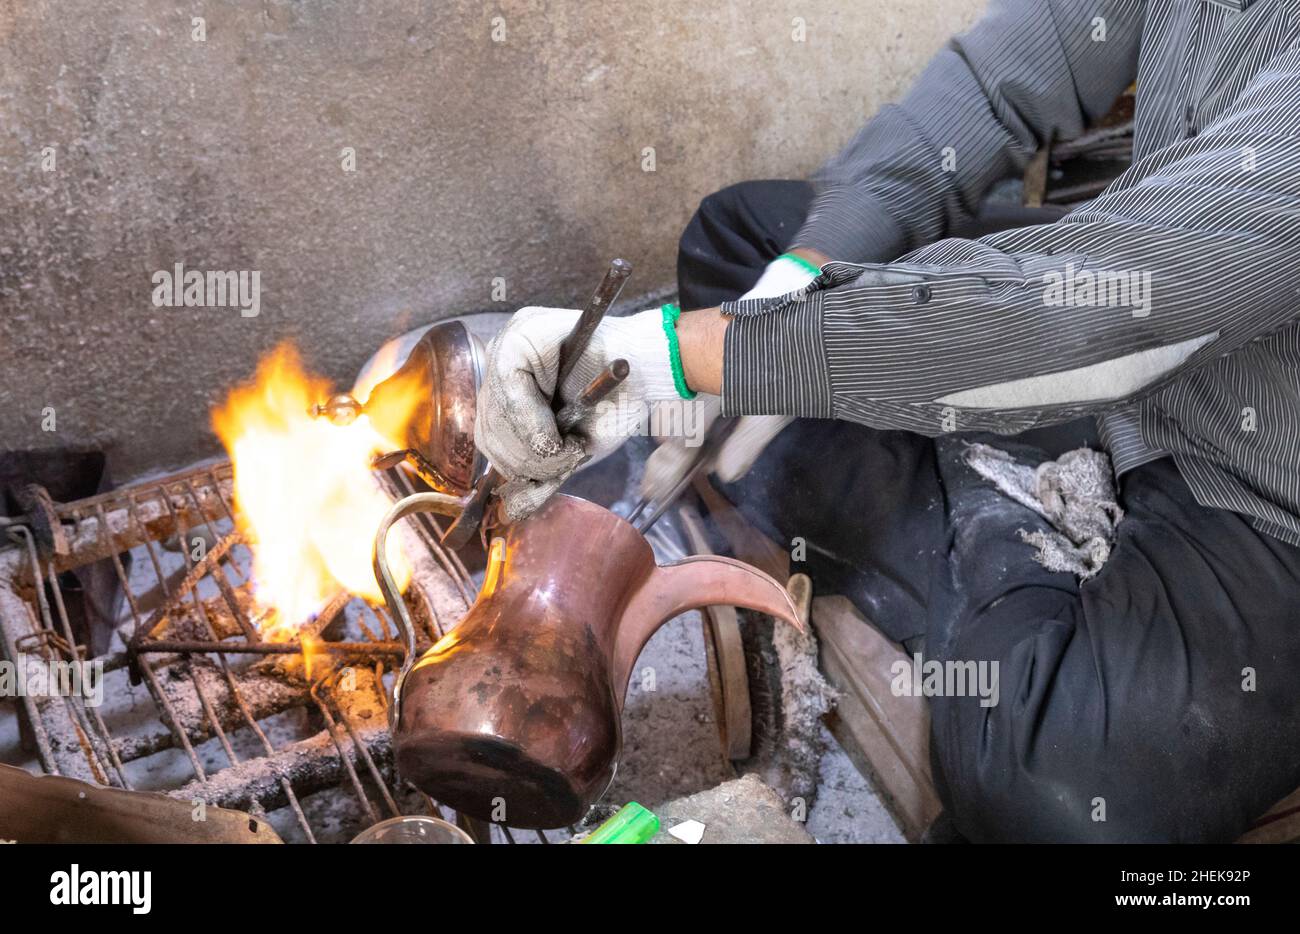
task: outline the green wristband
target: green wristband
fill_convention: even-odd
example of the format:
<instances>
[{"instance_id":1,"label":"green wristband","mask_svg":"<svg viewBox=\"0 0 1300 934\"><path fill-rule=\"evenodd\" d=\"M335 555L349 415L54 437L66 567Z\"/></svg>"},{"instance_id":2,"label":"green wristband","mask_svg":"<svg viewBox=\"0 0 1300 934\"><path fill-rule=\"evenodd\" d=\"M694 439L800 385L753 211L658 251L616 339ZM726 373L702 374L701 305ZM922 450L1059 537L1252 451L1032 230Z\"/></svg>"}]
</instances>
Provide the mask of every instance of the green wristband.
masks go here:
<instances>
[{"instance_id":1,"label":"green wristband","mask_svg":"<svg viewBox=\"0 0 1300 934\"><path fill-rule=\"evenodd\" d=\"M815 276L819 276L822 272L821 268L802 257L792 253L784 253L777 259L785 259L793 262L800 266Z\"/></svg>"},{"instance_id":2,"label":"green wristband","mask_svg":"<svg viewBox=\"0 0 1300 934\"><path fill-rule=\"evenodd\" d=\"M663 327L668 342L670 366L675 387L681 398L688 400L694 399L698 394L689 389L684 374L679 345L675 327L681 313L680 306L671 303L661 306Z\"/></svg>"}]
</instances>

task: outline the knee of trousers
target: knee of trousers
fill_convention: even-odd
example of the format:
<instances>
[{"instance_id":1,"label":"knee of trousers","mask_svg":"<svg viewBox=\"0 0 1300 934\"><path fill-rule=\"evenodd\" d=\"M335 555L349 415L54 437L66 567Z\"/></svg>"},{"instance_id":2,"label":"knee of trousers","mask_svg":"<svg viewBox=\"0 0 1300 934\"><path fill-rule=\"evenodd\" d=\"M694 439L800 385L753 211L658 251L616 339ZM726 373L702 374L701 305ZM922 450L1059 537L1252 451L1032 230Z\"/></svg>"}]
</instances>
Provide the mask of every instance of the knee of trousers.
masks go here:
<instances>
[{"instance_id":1,"label":"knee of trousers","mask_svg":"<svg viewBox=\"0 0 1300 934\"><path fill-rule=\"evenodd\" d=\"M1088 657L1088 639L1068 621L1035 619L1021 625L1021 638L982 640L979 648L957 646L953 656L977 656L987 663L997 661L995 702L985 707L980 696L931 696L932 748L936 785L957 829L976 842L1204 842L1232 835L1212 795L1203 794L1209 779L1198 756L1182 745L1176 718L1160 711L1122 709L1119 696L1107 697L1105 685ZM995 624L1014 632L1018 622L999 618Z\"/></svg>"}]
</instances>

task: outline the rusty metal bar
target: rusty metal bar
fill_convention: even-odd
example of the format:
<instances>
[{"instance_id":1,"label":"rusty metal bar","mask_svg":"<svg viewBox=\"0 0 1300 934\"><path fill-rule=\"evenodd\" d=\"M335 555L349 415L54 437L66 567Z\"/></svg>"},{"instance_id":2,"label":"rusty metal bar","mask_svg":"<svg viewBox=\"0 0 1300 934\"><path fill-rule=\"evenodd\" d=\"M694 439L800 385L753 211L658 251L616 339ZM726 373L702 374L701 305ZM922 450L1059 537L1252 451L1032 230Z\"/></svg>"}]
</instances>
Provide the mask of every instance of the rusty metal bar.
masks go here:
<instances>
[{"instance_id":1,"label":"rusty metal bar","mask_svg":"<svg viewBox=\"0 0 1300 934\"><path fill-rule=\"evenodd\" d=\"M394 632L394 626L386 608L374 606L367 604L373 618L379 623L384 639L389 640L393 638Z\"/></svg>"},{"instance_id":2,"label":"rusty metal bar","mask_svg":"<svg viewBox=\"0 0 1300 934\"><path fill-rule=\"evenodd\" d=\"M267 755L274 755L274 748L244 699L230 670L228 660L223 651L215 651L216 656L225 678L231 699L235 702L247 725L259 739ZM316 843L315 835L289 780L281 775L279 784L288 804L310 843ZM215 470L209 470L213 488L232 522L232 532L216 546L230 540L232 549L240 537L231 511L220 488L220 483ZM189 591L199 617L213 641L218 641L215 630L197 594L197 580ZM146 539L145 544L156 573L166 593L167 588L152 540ZM215 716L205 698L201 698L207 708L210 720L215 730L220 730L220 718ZM191 573L197 567L188 549L182 546L183 557ZM177 521L176 532L180 532L179 519L167 500L168 510ZM131 494L128 507L134 516L135 497ZM222 741L229 747L222 734Z\"/></svg>"},{"instance_id":3,"label":"rusty metal bar","mask_svg":"<svg viewBox=\"0 0 1300 934\"><path fill-rule=\"evenodd\" d=\"M109 784L107 771L89 734L88 725L83 721L84 710L80 711L72 698L60 695L60 700L68 718L68 724L75 734L78 745L94 780L102 784ZM11 534L16 534L24 539L30 564L30 571L34 584L40 616L39 621L45 631L54 634L55 630L52 616L45 592L40 560L31 531L24 525L11 526ZM14 657L15 663L20 663L20 657ZM16 646L16 650L21 657L21 648ZM71 654L76 655L74 648Z\"/></svg>"},{"instance_id":4,"label":"rusty metal bar","mask_svg":"<svg viewBox=\"0 0 1300 934\"><path fill-rule=\"evenodd\" d=\"M113 738L97 709L93 706L85 704L83 699L80 705L94 724L97 732L123 788L131 789L132 785L127 778ZM47 570L49 585L67 641L72 646L74 655L80 655L76 651L75 641L66 609L61 589L58 585L57 575L51 565Z\"/></svg>"},{"instance_id":5,"label":"rusty metal bar","mask_svg":"<svg viewBox=\"0 0 1300 934\"><path fill-rule=\"evenodd\" d=\"M125 492L133 492L131 488L108 491L72 502L55 504L55 511L61 518L77 521L86 518L86 510L100 505L119 504ZM225 475L224 480L233 479L233 466L227 461L217 463L198 467L166 477L153 484L154 488L164 492L167 484L176 483L205 474Z\"/></svg>"},{"instance_id":6,"label":"rusty metal bar","mask_svg":"<svg viewBox=\"0 0 1300 934\"><path fill-rule=\"evenodd\" d=\"M186 518L178 522L176 505L163 483L152 488L161 505L145 503L138 518L146 536L132 535L123 512L126 494L121 492L55 507L60 518L73 518L77 523L68 537L70 549L67 555L54 555L56 570L63 572L109 556L106 543L111 540L119 551L127 550L143 543L148 536L162 538L172 530L214 521L219 518L214 507L203 508L199 515L190 515L190 509L182 507L179 511ZM88 512L102 512L105 505L118 504L107 520L84 515ZM98 526L107 521L110 535L106 537L101 529L92 530L89 525ZM184 496L178 493L175 498L184 504Z\"/></svg>"},{"instance_id":7,"label":"rusty metal bar","mask_svg":"<svg viewBox=\"0 0 1300 934\"><path fill-rule=\"evenodd\" d=\"M224 654L216 653L228 686L231 697L237 704L247 724L260 741L267 755L273 755L275 750L273 745L253 715L235 682ZM288 779L282 776L279 779L279 784L291 809L310 842L316 843L315 836L292 786Z\"/></svg>"},{"instance_id":8,"label":"rusty metal bar","mask_svg":"<svg viewBox=\"0 0 1300 934\"><path fill-rule=\"evenodd\" d=\"M162 580L161 566L155 554L153 541L146 536L138 514L137 505L134 492L128 498L128 514L137 525L146 546L157 575ZM188 589L196 613L210 632L215 632L202 601L198 595L196 586ZM176 530L181 529L180 520L169 498L163 493L161 497L165 507L172 519ZM194 571L195 565L188 549L181 548L187 571L187 576ZM144 630L137 628L136 636ZM164 582L165 593L167 588Z\"/></svg>"},{"instance_id":9,"label":"rusty metal bar","mask_svg":"<svg viewBox=\"0 0 1300 934\"><path fill-rule=\"evenodd\" d=\"M261 636L243 611L218 559L211 568L210 576L217 587L250 643L257 643L261 641ZM185 479L184 487L195 507L202 513L202 509L198 495L189 479ZM217 497L224 507L226 506L224 499L217 490ZM233 529L231 534L236 534L237 530ZM188 549L182 549L188 556Z\"/></svg>"},{"instance_id":10,"label":"rusty metal bar","mask_svg":"<svg viewBox=\"0 0 1300 934\"><path fill-rule=\"evenodd\" d=\"M231 766L237 766L240 761L221 726L220 721L202 685L201 680L192 666L189 670L190 679L205 715L213 731L224 751Z\"/></svg>"},{"instance_id":11,"label":"rusty metal bar","mask_svg":"<svg viewBox=\"0 0 1300 934\"><path fill-rule=\"evenodd\" d=\"M357 623L369 641L374 642L381 641L374 631L367 626L365 620L358 614Z\"/></svg>"},{"instance_id":12,"label":"rusty metal bar","mask_svg":"<svg viewBox=\"0 0 1300 934\"><path fill-rule=\"evenodd\" d=\"M177 654L222 652L234 654L270 655L295 655L303 653L303 645L299 642L245 644L220 641L198 640L152 640L143 642L134 650L139 654ZM327 652L332 655L389 656L403 656L404 646L397 641L357 642L337 642L322 640L312 642L310 648L311 652Z\"/></svg>"},{"instance_id":13,"label":"rusty metal bar","mask_svg":"<svg viewBox=\"0 0 1300 934\"><path fill-rule=\"evenodd\" d=\"M338 710L339 716L353 743L360 757L364 762L371 777L380 791L393 817L400 815L400 809L392 796L378 767L366 746L360 739L357 732L343 707L339 705ZM383 687L381 682L376 682L377 693L382 695Z\"/></svg>"},{"instance_id":14,"label":"rusty metal bar","mask_svg":"<svg viewBox=\"0 0 1300 934\"><path fill-rule=\"evenodd\" d=\"M33 731L42 765L49 773L57 775L65 774L81 779L94 778L85 756L65 757L60 754L67 746L61 742L57 748L51 741L51 733L61 738L76 730L70 713L64 708L62 713L67 722L51 723L48 730L38 697L25 692L22 697L22 703ZM0 610L12 612L0 612L0 630L3 630L5 655L16 664L20 663L24 653L21 644L25 639L41 631L29 605L17 597L11 588L0 589ZM7 554L0 552L0 581L14 585L22 569L23 552L16 546ZM17 546L20 534L30 538L31 534L25 527L15 526L7 530ZM26 621L27 634L12 631L5 623L6 618L15 622ZM51 713L56 719L59 714L57 710Z\"/></svg>"},{"instance_id":15,"label":"rusty metal bar","mask_svg":"<svg viewBox=\"0 0 1300 934\"><path fill-rule=\"evenodd\" d=\"M338 727L327 706L320 698L316 690L320 682L315 682L310 689L310 695L320 711L326 723L326 731L338 752L341 765L368 817L371 824L376 823L379 819L363 787L350 757L344 749L338 735Z\"/></svg>"},{"instance_id":16,"label":"rusty metal bar","mask_svg":"<svg viewBox=\"0 0 1300 934\"><path fill-rule=\"evenodd\" d=\"M180 742L196 775L201 779L205 779L205 774L186 733L175 713L165 692L158 683L152 668L146 659L139 659L139 665L151 692L160 708L166 711L168 723L164 723L172 730L174 738ZM140 630L142 622L123 567L102 504L98 503L95 507L101 537L107 538L108 553L117 576L131 608L136 631Z\"/></svg>"},{"instance_id":17,"label":"rusty metal bar","mask_svg":"<svg viewBox=\"0 0 1300 934\"><path fill-rule=\"evenodd\" d=\"M147 630L140 628L134 637L138 639L146 638L171 620L172 616L181 609L180 602L187 595L195 594L196 610L201 603L195 592L201 579L209 574L212 564L219 562L224 555L241 540L237 532L224 537L197 562L193 562L188 550L184 549L187 566L187 572L179 584L176 596L172 596L151 547L147 549L167 599L154 615ZM134 520L135 514L133 506L127 508ZM147 541L146 546L154 544Z\"/></svg>"}]
</instances>

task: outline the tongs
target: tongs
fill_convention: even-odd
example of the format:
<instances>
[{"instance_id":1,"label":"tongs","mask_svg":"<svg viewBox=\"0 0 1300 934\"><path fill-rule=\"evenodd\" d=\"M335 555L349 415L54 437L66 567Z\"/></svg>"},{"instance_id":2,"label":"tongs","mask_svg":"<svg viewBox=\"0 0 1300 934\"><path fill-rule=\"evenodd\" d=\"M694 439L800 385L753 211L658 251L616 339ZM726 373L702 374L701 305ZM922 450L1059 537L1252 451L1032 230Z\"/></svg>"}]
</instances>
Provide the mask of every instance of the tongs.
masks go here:
<instances>
[{"instance_id":1,"label":"tongs","mask_svg":"<svg viewBox=\"0 0 1300 934\"><path fill-rule=\"evenodd\" d=\"M717 453L739 423L739 419L727 418L717 420L710 428L703 443L697 447L689 467L668 493L656 501L644 495L635 503L626 520L644 535L680 497L696 478L711 470Z\"/></svg>"},{"instance_id":2,"label":"tongs","mask_svg":"<svg viewBox=\"0 0 1300 934\"><path fill-rule=\"evenodd\" d=\"M593 335L609 308L617 299L633 268L627 260L619 258L613 260L599 285L571 331L560 346L558 375L552 405L557 412L556 421L561 434L566 433L590 414L592 410L627 378L630 366L625 359L616 359L591 381L575 400L561 407L559 403L559 392L579 359L587 348ZM465 497L458 516L442 537L442 544L454 550L462 548L483 526L489 499L493 491L504 479L494 467L488 465L469 494Z\"/></svg>"}]
</instances>

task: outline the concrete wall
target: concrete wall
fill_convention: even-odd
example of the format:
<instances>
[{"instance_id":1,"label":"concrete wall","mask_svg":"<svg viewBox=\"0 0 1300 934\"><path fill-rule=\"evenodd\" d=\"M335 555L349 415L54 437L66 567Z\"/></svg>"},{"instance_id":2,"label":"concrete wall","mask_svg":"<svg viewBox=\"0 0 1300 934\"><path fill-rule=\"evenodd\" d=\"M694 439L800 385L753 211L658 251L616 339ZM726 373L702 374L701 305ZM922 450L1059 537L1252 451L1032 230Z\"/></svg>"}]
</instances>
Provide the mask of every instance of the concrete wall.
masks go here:
<instances>
[{"instance_id":1,"label":"concrete wall","mask_svg":"<svg viewBox=\"0 0 1300 934\"><path fill-rule=\"evenodd\" d=\"M626 0L610 3L557 0L332 2L328 0L27 0L0 7L0 450L102 445L110 451L119 478L214 452L207 413L225 387L251 373L258 357L282 339L295 340L312 367L344 384L379 342L411 324L493 306L493 279L504 277L508 305L581 303L611 256L624 254L638 267L628 294L671 284L677 236L702 195L744 177L803 177L843 143L881 103L898 95L945 37L973 20L984 0L731 0ZM262 308L254 319L228 308L155 308L150 276L177 263L199 269L259 270ZM206 20L206 41L193 40L193 15ZM56 432L41 430L45 408L54 407ZM343 148L355 149L355 172L343 171ZM643 148L655 149L655 172L643 171ZM493 17L504 19L505 41L493 41ZM795 16L806 23L806 41L794 42ZM54 171L43 171L44 147L54 147Z\"/></svg>"}]
</instances>

